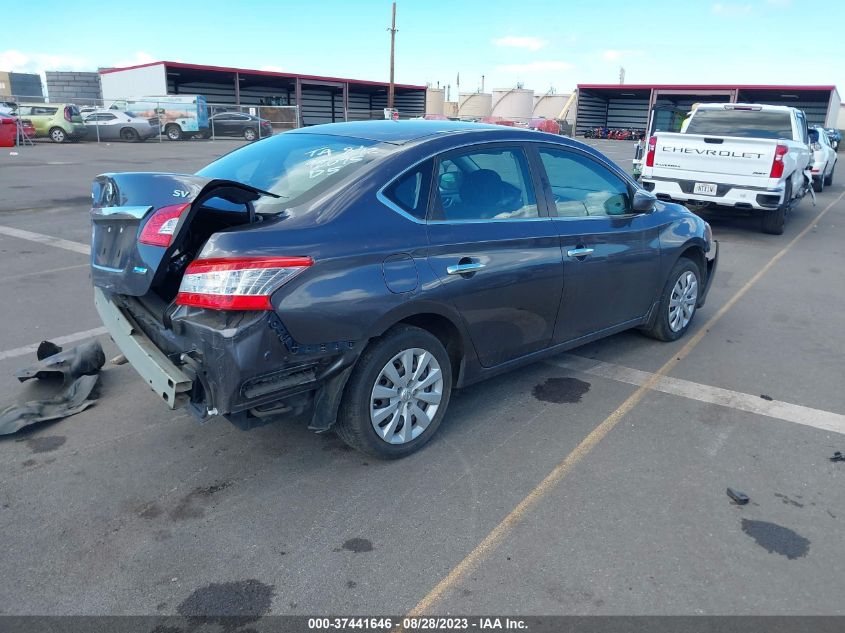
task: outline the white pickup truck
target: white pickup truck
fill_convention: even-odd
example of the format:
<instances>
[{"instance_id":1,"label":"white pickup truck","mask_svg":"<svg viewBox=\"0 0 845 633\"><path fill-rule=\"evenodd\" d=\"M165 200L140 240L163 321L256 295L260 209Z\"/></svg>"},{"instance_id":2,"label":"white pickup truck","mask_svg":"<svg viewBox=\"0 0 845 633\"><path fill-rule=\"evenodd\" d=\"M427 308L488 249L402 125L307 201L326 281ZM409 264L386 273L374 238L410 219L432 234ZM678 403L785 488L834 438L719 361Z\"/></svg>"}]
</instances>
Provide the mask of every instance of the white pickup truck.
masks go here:
<instances>
[{"instance_id":1,"label":"white pickup truck","mask_svg":"<svg viewBox=\"0 0 845 633\"><path fill-rule=\"evenodd\" d=\"M777 234L783 233L786 216L792 202L808 192L812 177L805 174L811 158L806 117L801 110L784 106L712 103L699 105L693 112L682 133L657 132L649 139L642 174L643 186L658 197L702 208L714 205L763 212L763 232Z\"/></svg>"}]
</instances>

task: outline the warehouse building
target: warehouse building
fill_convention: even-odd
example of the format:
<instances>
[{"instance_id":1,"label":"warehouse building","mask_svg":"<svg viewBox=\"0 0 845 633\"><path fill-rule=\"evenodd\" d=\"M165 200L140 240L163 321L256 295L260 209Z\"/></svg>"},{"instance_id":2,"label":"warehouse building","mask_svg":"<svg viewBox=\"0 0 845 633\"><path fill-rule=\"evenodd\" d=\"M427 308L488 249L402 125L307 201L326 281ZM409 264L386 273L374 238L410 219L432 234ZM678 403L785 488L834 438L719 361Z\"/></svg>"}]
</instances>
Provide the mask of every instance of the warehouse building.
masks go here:
<instances>
[{"instance_id":1,"label":"warehouse building","mask_svg":"<svg viewBox=\"0 0 845 633\"><path fill-rule=\"evenodd\" d=\"M299 105L300 125L312 125L353 120L365 120L383 117L383 109L387 107L388 83L278 72L160 61L126 68L109 68L99 70L103 97L106 101L133 97L190 94L202 94L209 104L248 106L272 105L277 106ZM402 118L422 116L425 112L426 86L396 84L394 104Z\"/></svg>"},{"instance_id":2,"label":"warehouse building","mask_svg":"<svg viewBox=\"0 0 845 633\"><path fill-rule=\"evenodd\" d=\"M51 102L60 103L64 102L84 105L96 103L102 99L99 74L95 72L46 71L47 92Z\"/></svg>"},{"instance_id":3,"label":"warehouse building","mask_svg":"<svg viewBox=\"0 0 845 633\"><path fill-rule=\"evenodd\" d=\"M840 98L835 86L714 85L585 84L579 84L576 119L576 135L583 135L586 131L600 127L646 129L652 109L656 106L669 106L679 108L690 108L695 103L714 102L737 103L757 103L792 106L804 110L809 123L831 127L835 126L839 108Z\"/></svg>"},{"instance_id":4,"label":"warehouse building","mask_svg":"<svg viewBox=\"0 0 845 633\"><path fill-rule=\"evenodd\" d=\"M41 102L44 101L42 81L40 75L32 73L28 73L6 72L0 71L0 100L31 101Z\"/></svg>"}]
</instances>

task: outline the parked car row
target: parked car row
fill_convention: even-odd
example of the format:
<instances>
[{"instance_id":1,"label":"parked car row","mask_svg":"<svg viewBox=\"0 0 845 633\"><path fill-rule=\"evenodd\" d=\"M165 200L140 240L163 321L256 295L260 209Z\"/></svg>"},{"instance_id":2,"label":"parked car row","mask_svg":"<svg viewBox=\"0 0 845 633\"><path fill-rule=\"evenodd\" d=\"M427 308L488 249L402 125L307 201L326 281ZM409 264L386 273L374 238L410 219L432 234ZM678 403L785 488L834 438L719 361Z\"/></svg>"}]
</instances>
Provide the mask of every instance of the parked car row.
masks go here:
<instances>
[{"instance_id":1,"label":"parked car row","mask_svg":"<svg viewBox=\"0 0 845 633\"><path fill-rule=\"evenodd\" d=\"M103 107L86 106L81 108L73 104L51 103L24 103L8 105L9 113L30 122L34 129L33 137L46 138L58 143L92 140L139 142L162 135L174 141L190 138L209 138L213 136L236 136L252 141L273 135L272 121L249 114L235 111L223 112L208 116L208 106L202 96L194 96L143 97L133 100L116 100Z\"/></svg>"}]
</instances>

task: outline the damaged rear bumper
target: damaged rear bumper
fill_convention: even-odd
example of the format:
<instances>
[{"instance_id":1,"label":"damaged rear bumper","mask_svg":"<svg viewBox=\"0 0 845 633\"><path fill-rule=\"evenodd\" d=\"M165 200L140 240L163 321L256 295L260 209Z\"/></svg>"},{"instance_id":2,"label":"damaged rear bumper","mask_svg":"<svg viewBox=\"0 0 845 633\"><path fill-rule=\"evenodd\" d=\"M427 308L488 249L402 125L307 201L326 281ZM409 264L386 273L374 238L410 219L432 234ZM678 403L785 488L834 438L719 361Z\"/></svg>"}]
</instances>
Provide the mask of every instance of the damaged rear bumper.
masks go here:
<instances>
[{"instance_id":1,"label":"damaged rear bumper","mask_svg":"<svg viewBox=\"0 0 845 633\"><path fill-rule=\"evenodd\" d=\"M318 431L327 430L334 422L340 395L358 354L358 346L329 345L303 346L292 339L275 312L231 313L224 314L195 308L179 307L169 315L169 327L165 327L133 297L110 295L95 286L95 304L104 324L127 359L146 382L171 409L186 405L200 419L220 413L242 428L258 426L257 420L277 414L304 410L310 407L313 413L310 429Z\"/></svg>"},{"instance_id":2,"label":"damaged rear bumper","mask_svg":"<svg viewBox=\"0 0 845 633\"><path fill-rule=\"evenodd\" d=\"M188 394L194 385L192 379L171 361L144 333L130 316L123 311L96 286L94 290L96 308L111 337L130 363L140 375L172 410L188 403Z\"/></svg>"}]
</instances>

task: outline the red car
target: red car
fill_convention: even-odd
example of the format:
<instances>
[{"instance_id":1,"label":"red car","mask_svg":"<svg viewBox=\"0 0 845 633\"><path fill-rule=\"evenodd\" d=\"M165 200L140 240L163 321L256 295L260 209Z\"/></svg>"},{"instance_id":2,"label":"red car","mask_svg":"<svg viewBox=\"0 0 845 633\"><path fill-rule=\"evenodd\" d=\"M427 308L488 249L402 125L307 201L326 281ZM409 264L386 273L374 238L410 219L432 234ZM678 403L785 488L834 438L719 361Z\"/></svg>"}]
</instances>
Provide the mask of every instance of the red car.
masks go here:
<instances>
[{"instance_id":1,"label":"red car","mask_svg":"<svg viewBox=\"0 0 845 633\"><path fill-rule=\"evenodd\" d=\"M561 133L561 126L555 119L536 118L532 118L528 126L531 130L532 129L558 135Z\"/></svg>"},{"instance_id":2,"label":"red car","mask_svg":"<svg viewBox=\"0 0 845 633\"><path fill-rule=\"evenodd\" d=\"M17 131L16 129L18 118L17 116L10 114L0 114L4 125L9 127L9 129L3 132L11 138L13 143L17 136ZM21 122L22 131L28 140L35 137L36 131L31 121L27 119L23 119Z\"/></svg>"}]
</instances>

